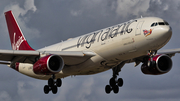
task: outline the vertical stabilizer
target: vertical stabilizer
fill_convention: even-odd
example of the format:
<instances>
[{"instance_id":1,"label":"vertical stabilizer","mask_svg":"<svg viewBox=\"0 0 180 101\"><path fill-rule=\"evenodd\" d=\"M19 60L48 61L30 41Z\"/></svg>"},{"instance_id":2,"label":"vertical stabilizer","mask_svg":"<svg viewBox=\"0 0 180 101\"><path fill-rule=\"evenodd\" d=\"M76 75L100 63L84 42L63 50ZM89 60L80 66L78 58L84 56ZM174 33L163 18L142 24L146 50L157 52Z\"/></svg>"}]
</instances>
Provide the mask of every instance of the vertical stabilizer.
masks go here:
<instances>
[{"instance_id":1,"label":"vertical stabilizer","mask_svg":"<svg viewBox=\"0 0 180 101\"><path fill-rule=\"evenodd\" d=\"M25 38L19 26L18 27L18 23L17 23L15 18L14 17L12 13L12 11L7 11L9 12L5 12L5 16L6 20L9 33L11 44L13 50L35 50L31 48Z\"/></svg>"}]
</instances>

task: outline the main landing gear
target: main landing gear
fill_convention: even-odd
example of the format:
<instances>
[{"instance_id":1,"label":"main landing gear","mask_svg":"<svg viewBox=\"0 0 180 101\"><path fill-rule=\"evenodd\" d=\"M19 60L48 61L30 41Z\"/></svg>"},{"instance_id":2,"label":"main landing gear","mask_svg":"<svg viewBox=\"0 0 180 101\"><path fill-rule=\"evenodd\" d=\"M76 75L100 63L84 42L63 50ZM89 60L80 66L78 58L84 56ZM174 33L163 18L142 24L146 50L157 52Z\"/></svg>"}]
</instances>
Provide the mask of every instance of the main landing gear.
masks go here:
<instances>
[{"instance_id":1,"label":"main landing gear","mask_svg":"<svg viewBox=\"0 0 180 101\"><path fill-rule=\"evenodd\" d=\"M55 77L54 73L52 76L48 81L48 85L45 85L44 88L44 93L47 94L50 92L48 91L52 91L53 94L56 94L58 90L58 87L61 87L62 83L62 81L59 77L56 81L54 81Z\"/></svg>"},{"instance_id":2,"label":"main landing gear","mask_svg":"<svg viewBox=\"0 0 180 101\"><path fill-rule=\"evenodd\" d=\"M113 91L116 95L119 91L119 87L122 87L123 85L123 79L121 78L117 79L117 76L113 77L109 80L109 85L106 85L105 90L105 91L108 95L113 89Z\"/></svg>"},{"instance_id":3,"label":"main landing gear","mask_svg":"<svg viewBox=\"0 0 180 101\"><path fill-rule=\"evenodd\" d=\"M113 91L116 95L119 91L119 87L122 87L123 85L123 80L124 79L120 78L118 80L117 75L119 75L119 71L120 72L122 67L123 67L126 62L127 61L124 61L122 62L117 66L112 69L113 71L113 76L109 81L109 85L106 85L105 90L105 91L108 95L113 89Z\"/></svg>"}]
</instances>

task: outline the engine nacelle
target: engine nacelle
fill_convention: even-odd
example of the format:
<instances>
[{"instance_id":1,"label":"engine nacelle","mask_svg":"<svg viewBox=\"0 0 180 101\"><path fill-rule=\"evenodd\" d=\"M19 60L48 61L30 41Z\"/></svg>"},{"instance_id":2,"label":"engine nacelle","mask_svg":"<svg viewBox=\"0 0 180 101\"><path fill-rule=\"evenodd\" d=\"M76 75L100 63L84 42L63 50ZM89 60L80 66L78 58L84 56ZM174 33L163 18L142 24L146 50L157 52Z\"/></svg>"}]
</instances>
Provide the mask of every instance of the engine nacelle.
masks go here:
<instances>
[{"instance_id":1,"label":"engine nacelle","mask_svg":"<svg viewBox=\"0 0 180 101\"><path fill-rule=\"evenodd\" d=\"M148 58L150 59L141 66L141 70L144 74L157 75L164 74L170 71L172 67L172 61L170 57L164 54L160 54L162 55L157 55L152 58Z\"/></svg>"},{"instance_id":2,"label":"engine nacelle","mask_svg":"<svg viewBox=\"0 0 180 101\"><path fill-rule=\"evenodd\" d=\"M40 58L33 66L33 70L35 74L48 75L54 74L59 72L63 69L64 65L64 61L63 60L60 56L56 55L47 55L47 56Z\"/></svg>"}]
</instances>

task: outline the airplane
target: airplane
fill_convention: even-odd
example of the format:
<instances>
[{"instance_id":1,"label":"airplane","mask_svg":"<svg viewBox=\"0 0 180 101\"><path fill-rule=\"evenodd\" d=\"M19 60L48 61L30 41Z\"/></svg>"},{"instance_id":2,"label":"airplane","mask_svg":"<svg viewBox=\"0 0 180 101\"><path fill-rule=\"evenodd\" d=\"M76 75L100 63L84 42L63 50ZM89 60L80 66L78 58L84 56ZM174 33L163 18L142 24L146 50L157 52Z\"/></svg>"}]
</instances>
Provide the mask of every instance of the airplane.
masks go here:
<instances>
[{"instance_id":1,"label":"airplane","mask_svg":"<svg viewBox=\"0 0 180 101\"><path fill-rule=\"evenodd\" d=\"M180 52L180 49L159 50L168 43L172 35L172 29L170 25L164 20L160 18L156 17L144 17L132 20L106 28L73 38L67 40L62 42L39 49L35 50L29 45L22 32L11 10L4 13L6 20L10 38L12 50L4 50L0 49L0 64L8 65L11 68L21 73L30 77L43 80L47 80L47 83L44 87L44 93L48 94L51 90L53 94L57 94L58 88L63 84L61 79L69 76L90 75L95 74L106 71L112 69L112 78L110 78L109 83L105 87L105 91L108 95L112 90L116 95L119 91L119 87L123 87L123 79L118 77L119 73L124 65L128 63L135 63L134 67L142 63L141 68L142 73L149 75L159 75L167 73L171 70L172 66L172 62L171 57Z\"/></svg>"}]
</instances>

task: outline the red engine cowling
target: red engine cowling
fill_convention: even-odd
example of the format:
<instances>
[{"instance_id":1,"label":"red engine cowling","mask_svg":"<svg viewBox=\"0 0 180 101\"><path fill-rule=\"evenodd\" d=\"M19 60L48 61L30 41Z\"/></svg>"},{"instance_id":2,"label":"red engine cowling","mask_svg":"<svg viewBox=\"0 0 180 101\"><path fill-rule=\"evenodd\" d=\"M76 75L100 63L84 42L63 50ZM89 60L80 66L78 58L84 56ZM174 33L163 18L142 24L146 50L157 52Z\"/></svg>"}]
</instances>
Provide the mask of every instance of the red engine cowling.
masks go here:
<instances>
[{"instance_id":1,"label":"red engine cowling","mask_svg":"<svg viewBox=\"0 0 180 101\"><path fill-rule=\"evenodd\" d=\"M162 55L157 55L152 58L148 58L150 59L141 66L141 70L144 74L157 75L163 74L169 72L171 70L172 66L172 61L170 57L164 54L160 54Z\"/></svg>"},{"instance_id":2,"label":"red engine cowling","mask_svg":"<svg viewBox=\"0 0 180 101\"><path fill-rule=\"evenodd\" d=\"M64 65L64 61L63 60L60 56L56 55L47 55L47 56L40 58L33 66L33 70L35 74L48 75L54 74L59 72L63 69Z\"/></svg>"}]
</instances>

